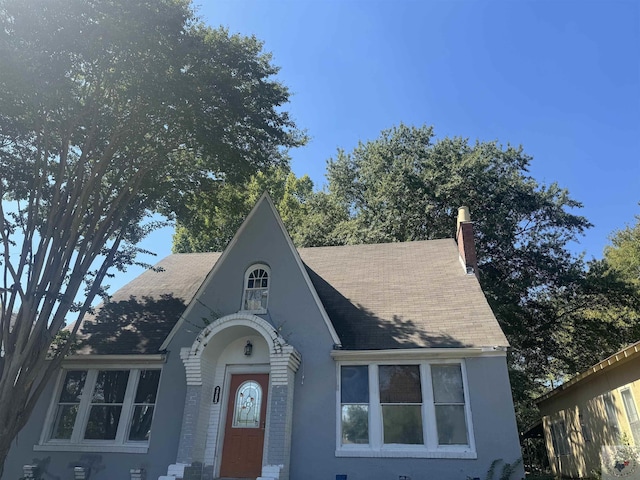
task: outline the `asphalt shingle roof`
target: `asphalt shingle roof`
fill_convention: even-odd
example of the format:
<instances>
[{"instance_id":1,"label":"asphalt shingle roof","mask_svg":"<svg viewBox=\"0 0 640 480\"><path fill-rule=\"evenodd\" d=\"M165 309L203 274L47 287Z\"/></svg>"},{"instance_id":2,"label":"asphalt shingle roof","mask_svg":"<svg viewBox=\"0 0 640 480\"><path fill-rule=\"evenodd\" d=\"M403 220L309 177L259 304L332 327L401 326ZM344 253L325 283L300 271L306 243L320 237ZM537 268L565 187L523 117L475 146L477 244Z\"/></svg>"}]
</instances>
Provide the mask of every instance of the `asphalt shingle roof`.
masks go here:
<instances>
[{"instance_id":1,"label":"asphalt shingle roof","mask_svg":"<svg viewBox=\"0 0 640 480\"><path fill-rule=\"evenodd\" d=\"M154 270L147 270L113 294L108 304L99 307L96 315L86 315L80 330L79 338L82 342L77 354L134 354L157 353L164 340L172 329L221 254L217 253L171 254L154 266Z\"/></svg>"},{"instance_id":2,"label":"asphalt shingle roof","mask_svg":"<svg viewBox=\"0 0 640 480\"><path fill-rule=\"evenodd\" d=\"M299 252L319 296L345 348L350 349L383 349L429 347L463 347L504 346L508 344L487 302L475 276L467 275L460 261L456 243L451 239L440 240L300 249Z\"/></svg>"},{"instance_id":3,"label":"asphalt shingle roof","mask_svg":"<svg viewBox=\"0 0 640 480\"><path fill-rule=\"evenodd\" d=\"M482 292L475 276L466 274L460 261L456 244L452 239L411 242L329 247L303 248L298 251L321 301L338 334L345 349L390 349L399 348L508 346L507 342ZM147 271L116 292L109 305L102 308L96 317L88 317L81 328L88 342L79 353L156 353L161 345L221 254L217 253L172 254L155 265L163 272Z\"/></svg>"}]
</instances>

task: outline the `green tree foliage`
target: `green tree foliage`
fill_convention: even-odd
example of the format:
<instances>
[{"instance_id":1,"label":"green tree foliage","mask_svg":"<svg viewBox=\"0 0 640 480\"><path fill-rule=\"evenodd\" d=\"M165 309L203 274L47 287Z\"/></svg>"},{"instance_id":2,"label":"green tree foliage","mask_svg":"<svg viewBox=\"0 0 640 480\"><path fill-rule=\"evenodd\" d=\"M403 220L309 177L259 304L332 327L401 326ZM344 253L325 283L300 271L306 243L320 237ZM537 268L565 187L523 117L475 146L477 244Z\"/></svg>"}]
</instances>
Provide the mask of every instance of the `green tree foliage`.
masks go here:
<instances>
[{"instance_id":1,"label":"green tree foliage","mask_svg":"<svg viewBox=\"0 0 640 480\"><path fill-rule=\"evenodd\" d=\"M221 251L225 248L263 192L269 192L288 230L296 243L302 230L309 209L308 200L313 195L313 183L307 175L298 178L291 171L287 163L282 163L276 167L257 172L243 182L212 182L206 190L193 195L183 207L183 211L178 219L172 249L174 253Z\"/></svg>"},{"instance_id":2,"label":"green tree foliage","mask_svg":"<svg viewBox=\"0 0 640 480\"><path fill-rule=\"evenodd\" d=\"M554 381L576 372L616 349L633 337L636 326L617 317L603 318L602 312L610 313L633 300L626 284L596 261L586 266L582 258L571 253L567 245L583 234L591 224L575 212L582 206L557 184L541 185L527 172L532 158L521 149L492 142L470 142L462 137L435 139L432 128L400 126L384 132L375 140L360 144L351 152L340 151L328 164L328 189L313 196L313 203L323 208L311 208L305 228L311 231L319 225L318 235L305 235L300 245L324 245L403 241L455 237L457 206L470 206L475 229L481 285L512 347L510 357L516 407L522 427L536 416L532 400Z\"/></svg>"},{"instance_id":3,"label":"green tree foliage","mask_svg":"<svg viewBox=\"0 0 640 480\"><path fill-rule=\"evenodd\" d=\"M193 193L223 181L242 182L257 170L265 170L283 162L280 149L298 145L305 140L281 106L288 101L288 90L272 78L277 71L259 41L201 25L187 0L1 0L0 5L0 193L0 254L2 274L0 289L0 475L9 445L26 421L46 381L69 350L73 334L58 338L55 349L49 348L72 311L76 320L89 310L112 266L121 270L136 262L136 242L156 225L147 218L154 212L180 216ZM44 363L48 353L53 361Z\"/></svg>"},{"instance_id":4,"label":"green tree foliage","mask_svg":"<svg viewBox=\"0 0 640 480\"><path fill-rule=\"evenodd\" d=\"M640 289L640 215L637 215L635 225L626 227L615 232L611 237L611 244L605 248L605 258L609 266L620 274L628 281L634 284Z\"/></svg>"}]
</instances>

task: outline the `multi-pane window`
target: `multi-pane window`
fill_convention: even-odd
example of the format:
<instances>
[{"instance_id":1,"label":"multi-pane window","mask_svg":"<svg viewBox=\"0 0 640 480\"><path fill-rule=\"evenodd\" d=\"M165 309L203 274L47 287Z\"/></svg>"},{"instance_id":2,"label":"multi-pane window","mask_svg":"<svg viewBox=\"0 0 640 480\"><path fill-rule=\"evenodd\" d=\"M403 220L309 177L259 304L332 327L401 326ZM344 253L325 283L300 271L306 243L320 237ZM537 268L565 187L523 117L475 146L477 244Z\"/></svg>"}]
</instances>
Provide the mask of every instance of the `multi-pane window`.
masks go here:
<instances>
[{"instance_id":1,"label":"multi-pane window","mask_svg":"<svg viewBox=\"0 0 640 480\"><path fill-rule=\"evenodd\" d=\"M439 445L466 445L468 442L463 381L460 365L432 365L431 370L438 441Z\"/></svg>"},{"instance_id":2,"label":"multi-pane window","mask_svg":"<svg viewBox=\"0 0 640 480\"><path fill-rule=\"evenodd\" d=\"M73 431L80 404L86 378L86 371L68 371L65 377L62 387L57 408L51 437L55 439L70 439Z\"/></svg>"},{"instance_id":3,"label":"multi-pane window","mask_svg":"<svg viewBox=\"0 0 640 480\"><path fill-rule=\"evenodd\" d=\"M148 441L149 439L152 418L155 407L157 391L160 377L160 370L142 370L140 372L138 384L134 401L134 405L132 418L130 426L128 440L131 441Z\"/></svg>"},{"instance_id":4,"label":"multi-pane window","mask_svg":"<svg viewBox=\"0 0 640 480\"><path fill-rule=\"evenodd\" d=\"M422 401L422 395L419 365L380 365L379 370L379 385L380 399L383 421L383 440L385 444L423 444Z\"/></svg>"},{"instance_id":5,"label":"multi-pane window","mask_svg":"<svg viewBox=\"0 0 640 480\"><path fill-rule=\"evenodd\" d=\"M262 265L251 267L247 272L245 279L245 286L243 298L243 310L256 311L261 311L266 310L267 306L269 286L269 272L268 267Z\"/></svg>"},{"instance_id":6,"label":"multi-pane window","mask_svg":"<svg viewBox=\"0 0 640 480\"><path fill-rule=\"evenodd\" d=\"M388 449L409 448L413 451L421 446L426 451L446 450L467 451L471 448L470 422L463 375L462 364L457 362L439 363L424 362L419 364L399 364L341 365L340 370L340 446L350 451L359 447L382 451Z\"/></svg>"},{"instance_id":7,"label":"multi-pane window","mask_svg":"<svg viewBox=\"0 0 640 480\"><path fill-rule=\"evenodd\" d=\"M65 372L57 402L48 440L58 443L78 443L100 441L121 444L129 442L148 442L160 375L160 369L106 370L69 370Z\"/></svg>"},{"instance_id":8,"label":"multi-pane window","mask_svg":"<svg viewBox=\"0 0 640 480\"><path fill-rule=\"evenodd\" d=\"M369 443L369 383L368 366L364 365L355 365L353 366L343 366L341 372L341 410L342 444L365 444Z\"/></svg>"},{"instance_id":9,"label":"multi-pane window","mask_svg":"<svg viewBox=\"0 0 640 480\"><path fill-rule=\"evenodd\" d=\"M116 436L121 414L129 376L129 370L109 370L98 372L93 391L87 424L84 430L84 439L107 440L114 440Z\"/></svg>"},{"instance_id":10,"label":"multi-pane window","mask_svg":"<svg viewBox=\"0 0 640 480\"><path fill-rule=\"evenodd\" d=\"M625 409L631 432L636 446L640 445L640 420L633 395L630 388L626 388L620 391Z\"/></svg>"}]
</instances>

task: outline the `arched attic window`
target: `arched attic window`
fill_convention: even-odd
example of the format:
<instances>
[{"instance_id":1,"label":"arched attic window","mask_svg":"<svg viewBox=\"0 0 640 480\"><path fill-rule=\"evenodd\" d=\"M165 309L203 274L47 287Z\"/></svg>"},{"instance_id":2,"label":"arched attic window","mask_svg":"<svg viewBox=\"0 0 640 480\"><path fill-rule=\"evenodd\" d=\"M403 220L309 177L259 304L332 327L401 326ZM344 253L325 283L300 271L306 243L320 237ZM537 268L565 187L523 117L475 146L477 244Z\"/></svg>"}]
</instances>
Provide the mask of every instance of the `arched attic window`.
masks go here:
<instances>
[{"instance_id":1,"label":"arched attic window","mask_svg":"<svg viewBox=\"0 0 640 480\"><path fill-rule=\"evenodd\" d=\"M270 277L270 271L269 267L263 264L254 264L246 271L245 276L244 289L242 305L243 310L260 313L266 312L267 308Z\"/></svg>"}]
</instances>

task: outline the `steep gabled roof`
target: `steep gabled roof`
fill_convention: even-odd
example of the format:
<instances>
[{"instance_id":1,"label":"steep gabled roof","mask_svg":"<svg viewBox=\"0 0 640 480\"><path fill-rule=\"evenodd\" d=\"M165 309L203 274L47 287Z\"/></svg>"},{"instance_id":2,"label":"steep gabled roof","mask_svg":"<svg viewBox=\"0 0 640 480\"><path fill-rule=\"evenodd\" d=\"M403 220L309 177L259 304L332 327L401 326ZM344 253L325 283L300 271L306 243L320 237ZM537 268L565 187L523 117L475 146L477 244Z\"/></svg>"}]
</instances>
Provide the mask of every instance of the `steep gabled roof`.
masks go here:
<instances>
[{"instance_id":1,"label":"steep gabled roof","mask_svg":"<svg viewBox=\"0 0 640 480\"><path fill-rule=\"evenodd\" d=\"M115 292L108 303L99 307L96 315L86 315L80 328L79 339L82 345L76 353L87 354L141 354L158 353L163 342L195 295L202 282L220 256L220 253L196 253L192 254L173 254L160 261L152 270L148 270Z\"/></svg>"},{"instance_id":2,"label":"steep gabled roof","mask_svg":"<svg viewBox=\"0 0 640 480\"><path fill-rule=\"evenodd\" d=\"M317 292L340 337L343 348L362 350L431 347L479 347L508 346L507 341L494 316L474 275L467 275L460 261L457 246L452 239L439 240L299 249L300 256L305 263Z\"/></svg>"},{"instance_id":3,"label":"steep gabled roof","mask_svg":"<svg viewBox=\"0 0 640 480\"><path fill-rule=\"evenodd\" d=\"M467 275L460 262L455 242L450 239L427 241L330 247L300 248L298 252L315 290L337 333L344 349L367 350L428 347L435 348L508 346L507 342L486 300L474 275ZM112 298L112 305L119 305L115 312L99 321L93 318L86 320L83 332L91 334L90 345L83 353L155 353L220 257L219 253L172 254L156 265L162 272L147 271L117 292ZM134 302L123 302L132 298L143 304L137 311ZM127 317L127 307L136 312Z\"/></svg>"},{"instance_id":4,"label":"steep gabled roof","mask_svg":"<svg viewBox=\"0 0 640 480\"><path fill-rule=\"evenodd\" d=\"M308 287L335 345L341 342L312 284L308 274L293 243L269 194L265 192L256 203L217 261L200 286L194 297L196 301L216 273L219 267L224 264L225 260L234 250L236 245L256 221L260 222L259 218L267 219L267 225L262 224L262 228L266 228L271 233L278 229L282 236L279 240L283 240L287 251L284 255L290 254L303 280ZM175 325L161 346L162 350L167 348L172 338L181 327L184 320L189 314L191 309L195 307L195 302L191 302L184 314ZM263 236L266 232L262 231L259 235ZM269 216L272 223L269 226Z\"/></svg>"}]
</instances>

